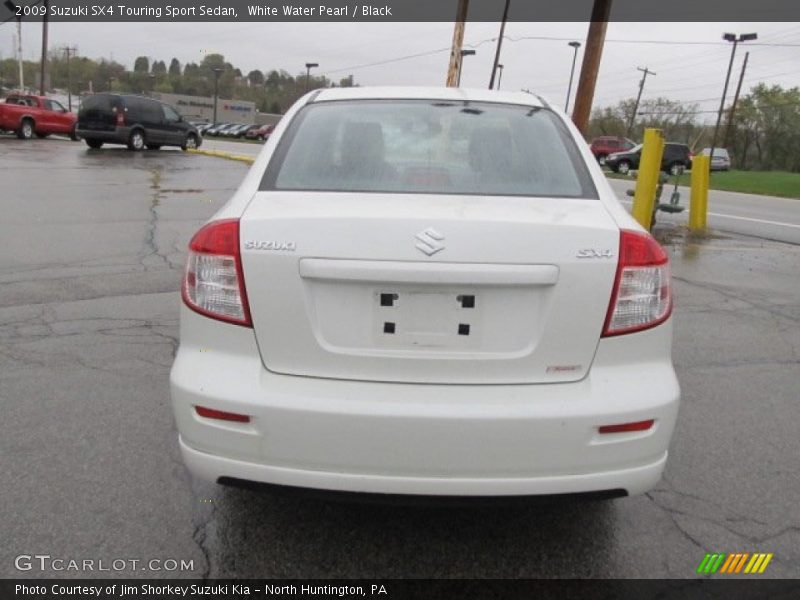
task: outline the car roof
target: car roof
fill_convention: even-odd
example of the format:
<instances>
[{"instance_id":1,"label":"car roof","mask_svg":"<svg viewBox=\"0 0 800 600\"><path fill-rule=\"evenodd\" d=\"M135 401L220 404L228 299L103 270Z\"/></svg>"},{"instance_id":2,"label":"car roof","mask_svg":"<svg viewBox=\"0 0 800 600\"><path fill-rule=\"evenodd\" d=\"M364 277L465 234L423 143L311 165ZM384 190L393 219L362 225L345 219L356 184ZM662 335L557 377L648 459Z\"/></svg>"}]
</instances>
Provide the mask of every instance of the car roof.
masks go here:
<instances>
[{"instance_id":1,"label":"car roof","mask_svg":"<svg viewBox=\"0 0 800 600\"><path fill-rule=\"evenodd\" d=\"M454 101L488 102L539 107L546 107L547 103L540 97L533 94L521 92L508 92L491 90L447 87L375 86L377 87L368 87L325 88L309 101L316 102L348 100L391 99L412 99Z\"/></svg>"}]
</instances>

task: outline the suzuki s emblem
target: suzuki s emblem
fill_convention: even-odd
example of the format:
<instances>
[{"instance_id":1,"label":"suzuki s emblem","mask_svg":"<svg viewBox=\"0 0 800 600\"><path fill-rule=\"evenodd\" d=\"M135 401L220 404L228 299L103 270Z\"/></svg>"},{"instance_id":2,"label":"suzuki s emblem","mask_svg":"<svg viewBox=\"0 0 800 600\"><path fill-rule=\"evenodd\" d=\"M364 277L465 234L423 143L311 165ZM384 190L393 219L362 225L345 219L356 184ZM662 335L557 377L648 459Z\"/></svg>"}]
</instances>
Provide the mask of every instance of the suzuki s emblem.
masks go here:
<instances>
[{"instance_id":1,"label":"suzuki s emblem","mask_svg":"<svg viewBox=\"0 0 800 600\"><path fill-rule=\"evenodd\" d=\"M441 242L446 238L442 234L432 228L428 228L414 236L418 243L414 246L427 255L431 256L444 249L445 245Z\"/></svg>"}]
</instances>

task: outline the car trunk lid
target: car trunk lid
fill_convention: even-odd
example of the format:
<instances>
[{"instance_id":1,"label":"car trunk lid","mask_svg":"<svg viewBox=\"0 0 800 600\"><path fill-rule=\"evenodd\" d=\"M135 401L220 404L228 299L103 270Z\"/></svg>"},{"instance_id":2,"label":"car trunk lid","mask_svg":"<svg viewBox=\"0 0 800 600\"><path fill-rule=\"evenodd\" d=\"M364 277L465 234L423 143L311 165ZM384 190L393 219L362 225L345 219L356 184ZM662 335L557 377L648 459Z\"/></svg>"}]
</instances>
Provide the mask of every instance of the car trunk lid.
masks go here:
<instances>
[{"instance_id":1,"label":"car trunk lid","mask_svg":"<svg viewBox=\"0 0 800 600\"><path fill-rule=\"evenodd\" d=\"M241 219L240 234L244 275L257 341L265 368L283 374L362 380L450 384L563 382L578 380L588 372L600 337L614 280L620 231L600 201L586 199L258 191Z\"/></svg>"}]
</instances>

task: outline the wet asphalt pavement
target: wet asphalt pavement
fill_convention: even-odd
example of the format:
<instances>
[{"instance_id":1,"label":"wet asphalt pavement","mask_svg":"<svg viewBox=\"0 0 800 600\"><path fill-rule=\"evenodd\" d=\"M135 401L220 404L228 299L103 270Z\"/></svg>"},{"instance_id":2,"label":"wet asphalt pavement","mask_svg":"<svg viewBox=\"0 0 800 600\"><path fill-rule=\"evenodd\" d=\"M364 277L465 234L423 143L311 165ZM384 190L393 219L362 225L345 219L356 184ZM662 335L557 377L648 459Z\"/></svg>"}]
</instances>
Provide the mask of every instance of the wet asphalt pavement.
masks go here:
<instances>
[{"instance_id":1,"label":"wet asphalt pavement","mask_svg":"<svg viewBox=\"0 0 800 600\"><path fill-rule=\"evenodd\" d=\"M800 246L726 235L687 240L677 229L660 231L670 245L675 277L675 358L684 398L665 476L656 490L644 496L592 503L538 503L526 507L431 508L343 504L226 488L191 480L181 464L169 402L168 373L177 343L179 287L185 247L192 232L224 202L247 170L241 163L171 151L132 153L120 148L88 151L83 144L57 140L23 142L4 137L0 139L2 218L0 222L0 452L3 480L0 514L0 577L109 575L89 572L16 571L13 558L21 554L46 554L63 559L173 559L193 562L193 570L177 572L126 569L116 574L138 577L692 577L705 552L773 552L765 577L800 577L800 397Z\"/></svg>"}]
</instances>

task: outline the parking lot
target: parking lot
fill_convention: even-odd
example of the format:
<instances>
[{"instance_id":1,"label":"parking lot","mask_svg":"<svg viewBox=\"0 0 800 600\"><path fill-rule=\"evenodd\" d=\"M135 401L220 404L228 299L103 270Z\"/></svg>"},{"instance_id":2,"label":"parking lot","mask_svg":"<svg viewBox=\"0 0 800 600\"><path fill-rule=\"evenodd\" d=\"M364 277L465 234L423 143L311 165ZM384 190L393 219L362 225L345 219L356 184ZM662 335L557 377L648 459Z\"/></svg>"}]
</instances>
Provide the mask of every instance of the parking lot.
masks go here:
<instances>
[{"instance_id":1,"label":"parking lot","mask_svg":"<svg viewBox=\"0 0 800 600\"><path fill-rule=\"evenodd\" d=\"M242 163L175 151L131 152L115 147L90 152L84 144L60 140L19 141L6 136L0 139L3 172L0 273L0 453L3 457L4 502L0 511L0 577L43 576L40 571L18 572L13 559L23 553L66 558L193 560L193 570L174 572L128 569L112 574L159 577L692 577L705 552L774 552L766 577L800 577L800 445L797 383L800 379L800 246L733 234L712 233L695 239L668 225L659 232L670 251L675 279L675 362L684 396L664 480L648 495L611 501L454 508L344 504L226 488L190 479L182 464L169 402L168 374L178 341L179 287L187 239L225 202L249 167ZM46 573L51 576L88 576L80 572Z\"/></svg>"}]
</instances>

